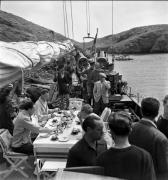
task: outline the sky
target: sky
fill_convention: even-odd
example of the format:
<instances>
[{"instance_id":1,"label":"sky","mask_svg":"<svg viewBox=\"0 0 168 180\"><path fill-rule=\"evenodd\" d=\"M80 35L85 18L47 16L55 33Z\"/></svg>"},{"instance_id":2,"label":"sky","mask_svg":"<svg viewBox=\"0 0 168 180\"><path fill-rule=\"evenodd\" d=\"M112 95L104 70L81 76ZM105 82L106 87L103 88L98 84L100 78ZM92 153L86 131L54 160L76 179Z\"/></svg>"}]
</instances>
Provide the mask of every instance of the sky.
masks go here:
<instances>
[{"instance_id":1,"label":"sky","mask_svg":"<svg viewBox=\"0 0 168 180\"><path fill-rule=\"evenodd\" d=\"M98 38L106 36L112 34L112 28L114 34L136 27L149 25L160 24L168 24L168 1L117 1L113 0L113 19L112 16L112 1L89 1L90 17L90 34L94 37L96 33L96 28L98 28ZM63 6L63 1L1 1L1 10L5 11L24 18L32 22L55 31L56 32L65 35L64 32ZM73 25L74 39L80 42L82 42L84 36L87 36L87 29L86 6L86 1L72 1L72 7ZM70 1L66 1L66 5L68 21L69 37L73 39L70 5ZM112 26L112 21L113 23L113 29Z\"/></svg>"}]
</instances>

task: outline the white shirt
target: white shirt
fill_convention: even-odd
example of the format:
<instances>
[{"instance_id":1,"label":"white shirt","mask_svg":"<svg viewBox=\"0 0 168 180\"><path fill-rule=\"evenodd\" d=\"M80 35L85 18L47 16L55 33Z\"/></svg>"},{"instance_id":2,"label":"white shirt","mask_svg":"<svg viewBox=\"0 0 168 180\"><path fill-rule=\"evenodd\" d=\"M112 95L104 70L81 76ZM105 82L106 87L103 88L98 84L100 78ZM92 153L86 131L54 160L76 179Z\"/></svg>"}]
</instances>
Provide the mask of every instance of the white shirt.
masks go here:
<instances>
[{"instance_id":1,"label":"white shirt","mask_svg":"<svg viewBox=\"0 0 168 180\"><path fill-rule=\"evenodd\" d=\"M72 73L72 85L77 86L78 85L78 81L79 81L77 76L76 73Z\"/></svg>"},{"instance_id":2,"label":"white shirt","mask_svg":"<svg viewBox=\"0 0 168 180\"><path fill-rule=\"evenodd\" d=\"M34 106L35 109L35 113L33 114L37 115L38 118L41 122L44 116L45 119L47 114L48 116L48 106L47 101L43 101L41 98L41 96L36 102Z\"/></svg>"}]
</instances>

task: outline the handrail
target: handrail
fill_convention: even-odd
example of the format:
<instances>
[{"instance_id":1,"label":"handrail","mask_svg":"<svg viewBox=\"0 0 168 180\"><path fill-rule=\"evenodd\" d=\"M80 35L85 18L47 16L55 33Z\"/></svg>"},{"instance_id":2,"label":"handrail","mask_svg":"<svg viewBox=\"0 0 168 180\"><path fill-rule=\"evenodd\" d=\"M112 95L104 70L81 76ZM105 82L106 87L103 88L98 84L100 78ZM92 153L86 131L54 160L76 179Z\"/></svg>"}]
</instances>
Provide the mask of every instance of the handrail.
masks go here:
<instances>
[{"instance_id":1,"label":"handrail","mask_svg":"<svg viewBox=\"0 0 168 180\"><path fill-rule=\"evenodd\" d=\"M141 94L138 92L134 92L132 91L132 87L129 86L129 88L128 86L129 92L126 93L131 99L136 100L139 105L140 105L140 104L142 100L145 96Z\"/></svg>"}]
</instances>

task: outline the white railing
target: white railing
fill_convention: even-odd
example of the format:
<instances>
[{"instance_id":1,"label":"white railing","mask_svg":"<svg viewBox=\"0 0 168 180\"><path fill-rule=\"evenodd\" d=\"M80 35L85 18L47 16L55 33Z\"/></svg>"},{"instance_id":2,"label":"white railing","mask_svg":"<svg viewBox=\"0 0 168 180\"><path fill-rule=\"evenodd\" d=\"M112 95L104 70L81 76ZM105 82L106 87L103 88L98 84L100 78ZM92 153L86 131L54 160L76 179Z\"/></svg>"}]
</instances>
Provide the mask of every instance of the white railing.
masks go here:
<instances>
[{"instance_id":1,"label":"white railing","mask_svg":"<svg viewBox=\"0 0 168 180\"><path fill-rule=\"evenodd\" d=\"M140 93L135 91L132 87L128 87L127 95L131 98L137 101L138 104L140 104L143 98L144 100L145 96L145 95L140 94Z\"/></svg>"}]
</instances>

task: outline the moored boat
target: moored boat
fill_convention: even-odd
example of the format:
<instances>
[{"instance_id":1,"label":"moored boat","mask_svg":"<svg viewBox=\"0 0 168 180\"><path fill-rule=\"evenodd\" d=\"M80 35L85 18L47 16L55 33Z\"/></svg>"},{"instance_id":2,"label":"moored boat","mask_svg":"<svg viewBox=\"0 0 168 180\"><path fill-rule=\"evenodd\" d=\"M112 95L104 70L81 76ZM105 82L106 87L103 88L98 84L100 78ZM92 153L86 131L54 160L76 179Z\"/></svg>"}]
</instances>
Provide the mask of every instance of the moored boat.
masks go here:
<instances>
[{"instance_id":1,"label":"moored boat","mask_svg":"<svg viewBox=\"0 0 168 180\"><path fill-rule=\"evenodd\" d=\"M129 61L134 59L132 58L128 55L124 55L120 54L122 55L115 56L115 60L118 61Z\"/></svg>"}]
</instances>

